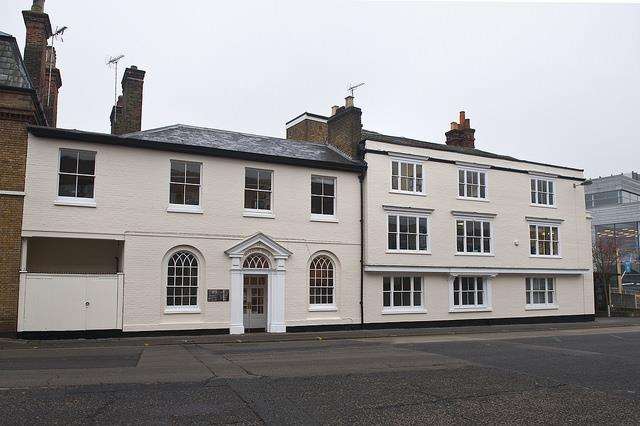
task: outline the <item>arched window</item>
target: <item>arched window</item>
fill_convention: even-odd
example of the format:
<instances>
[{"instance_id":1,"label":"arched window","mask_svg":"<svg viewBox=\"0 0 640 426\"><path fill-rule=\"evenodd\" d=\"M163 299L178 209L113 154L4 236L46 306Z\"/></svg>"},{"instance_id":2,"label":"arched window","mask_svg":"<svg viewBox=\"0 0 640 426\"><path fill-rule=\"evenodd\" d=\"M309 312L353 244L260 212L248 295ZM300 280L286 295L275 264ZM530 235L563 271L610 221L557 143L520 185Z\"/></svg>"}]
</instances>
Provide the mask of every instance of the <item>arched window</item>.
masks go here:
<instances>
[{"instance_id":1,"label":"arched window","mask_svg":"<svg viewBox=\"0 0 640 426\"><path fill-rule=\"evenodd\" d=\"M167 276L167 306L197 306L198 278L198 262L196 256L192 253L188 251L178 251L169 258Z\"/></svg>"},{"instance_id":2,"label":"arched window","mask_svg":"<svg viewBox=\"0 0 640 426\"><path fill-rule=\"evenodd\" d=\"M309 274L309 283L310 305L334 305L334 299L335 270L333 261L327 255L320 255L313 259L310 265Z\"/></svg>"},{"instance_id":3,"label":"arched window","mask_svg":"<svg viewBox=\"0 0 640 426\"><path fill-rule=\"evenodd\" d=\"M269 269L269 262L266 256L260 253L253 253L248 255L245 260L243 264L243 268L252 269Z\"/></svg>"}]
</instances>

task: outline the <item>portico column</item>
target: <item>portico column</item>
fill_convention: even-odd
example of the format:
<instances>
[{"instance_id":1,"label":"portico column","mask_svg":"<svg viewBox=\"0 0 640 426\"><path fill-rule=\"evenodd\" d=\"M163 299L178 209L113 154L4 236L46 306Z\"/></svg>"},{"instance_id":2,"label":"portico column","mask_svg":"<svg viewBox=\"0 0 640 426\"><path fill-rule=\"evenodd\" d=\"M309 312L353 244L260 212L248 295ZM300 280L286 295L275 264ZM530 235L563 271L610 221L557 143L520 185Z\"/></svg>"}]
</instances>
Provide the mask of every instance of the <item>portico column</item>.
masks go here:
<instances>
[{"instance_id":1,"label":"portico column","mask_svg":"<svg viewBox=\"0 0 640 426\"><path fill-rule=\"evenodd\" d=\"M272 298L271 302L271 323L268 331L274 333L282 333L286 332L285 317L285 257L276 257L276 269L272 274L272 283L270 283L272 290L271 294Z\"/></svg>"},{"instance_id":2,"label":"portico column","mask_svg":"<svg viewBox=\"0 0 640 426\"><path fill-rule=\"evenodd\" d=\"M232 257L231 279L230 292L230 334L244 334L243 313L243 274L240 265L240 257Z\"/></svg>"}]
</instances>

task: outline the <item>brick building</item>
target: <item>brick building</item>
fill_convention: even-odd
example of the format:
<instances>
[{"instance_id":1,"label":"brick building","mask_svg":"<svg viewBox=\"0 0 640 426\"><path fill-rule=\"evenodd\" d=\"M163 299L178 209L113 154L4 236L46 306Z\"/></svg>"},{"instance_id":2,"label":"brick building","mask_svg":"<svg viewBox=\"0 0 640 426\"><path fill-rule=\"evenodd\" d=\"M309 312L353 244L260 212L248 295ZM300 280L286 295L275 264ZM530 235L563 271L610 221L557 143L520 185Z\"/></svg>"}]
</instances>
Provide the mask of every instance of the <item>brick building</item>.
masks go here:
<instances>
[{"instance_id":1,"label":"brick building","mask_svg":"<svg viewBox=\"0 0 640 426\"><path fill-rule=\"evenodd\" d=\"M16 332L19 276L21 252L21 231L27 147L27 129L28 125L52 126L56 125L58 91L62 83L59 70L55 66L55 50L46 44L52 33L49 17L44 11L44 0L34 1L30 10L23 11L26 33L24 60L21 55L15 37L0 31L0 333L11 333Z\"/></svg>"}]
</instances>

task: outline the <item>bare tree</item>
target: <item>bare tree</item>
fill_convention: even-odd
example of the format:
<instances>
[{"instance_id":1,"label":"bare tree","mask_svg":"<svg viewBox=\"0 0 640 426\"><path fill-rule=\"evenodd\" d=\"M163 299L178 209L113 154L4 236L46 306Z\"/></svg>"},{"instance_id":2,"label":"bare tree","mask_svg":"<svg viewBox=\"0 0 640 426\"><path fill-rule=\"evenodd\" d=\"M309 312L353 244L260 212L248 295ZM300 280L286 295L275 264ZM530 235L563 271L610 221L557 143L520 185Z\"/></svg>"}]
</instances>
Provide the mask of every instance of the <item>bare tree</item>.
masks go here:
<instances>
[{"instance_id":1,"label":"bare tree","mask_svg":"<svg viewBox=\"0 0 640 426\"><path fill-rule=\"evenodd\" d=\"M612 277L617 276L618 255L618 247L615 238L606 236L596 236L593 246L593 257L594 275L603 284L608 316L611 316L611 285Z\"/></svg>"}]
</instances>

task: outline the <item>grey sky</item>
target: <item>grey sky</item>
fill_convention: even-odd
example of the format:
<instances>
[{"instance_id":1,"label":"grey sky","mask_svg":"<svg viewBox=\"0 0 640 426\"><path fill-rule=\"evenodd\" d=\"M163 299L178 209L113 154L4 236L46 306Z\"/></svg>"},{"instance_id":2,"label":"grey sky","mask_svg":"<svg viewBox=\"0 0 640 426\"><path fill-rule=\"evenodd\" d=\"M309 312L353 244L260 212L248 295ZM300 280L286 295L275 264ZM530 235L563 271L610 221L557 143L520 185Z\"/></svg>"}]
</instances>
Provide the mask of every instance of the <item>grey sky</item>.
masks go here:
<instances>
[{"instance_id":1,"label":"grey sky","mask_svg":"<svg viewBox=\"0 0 640 426\"><path fill-rule=\"evenodd\" d=\"M370 130L438 142L444 141L444 133L463 108L476 131L476 147L528 159L585 168L588 177L640 169L640 139L637 134L640 106L640 5L381 2L226 1L97 1L47 0L45 6L54 24L71 27L57 48L63 78L58 126L108 132L108 116L113 99L113 72L104 65L107 56L125 53L124 66L134 64L147 71L143 112L143 129L180 122L202 126L277 136L284 135L284 122L305 110L328 115L331 104L342 104L347 83L366 82L357 92L356 104L363 109L363 125ZM19 11L30 7L31 0L3 0L0 6L0 29L15 35L22 49L25 29Z\"/></svg>"}]
</instances>

